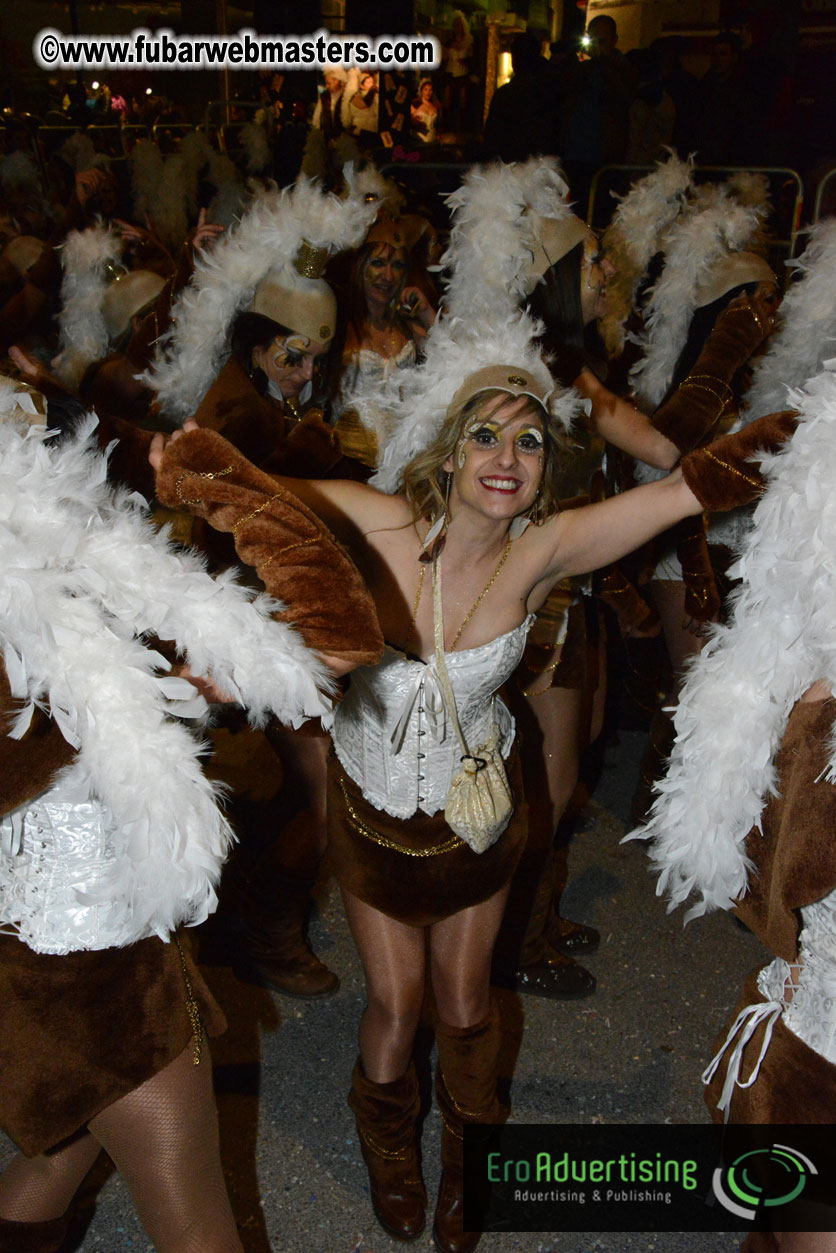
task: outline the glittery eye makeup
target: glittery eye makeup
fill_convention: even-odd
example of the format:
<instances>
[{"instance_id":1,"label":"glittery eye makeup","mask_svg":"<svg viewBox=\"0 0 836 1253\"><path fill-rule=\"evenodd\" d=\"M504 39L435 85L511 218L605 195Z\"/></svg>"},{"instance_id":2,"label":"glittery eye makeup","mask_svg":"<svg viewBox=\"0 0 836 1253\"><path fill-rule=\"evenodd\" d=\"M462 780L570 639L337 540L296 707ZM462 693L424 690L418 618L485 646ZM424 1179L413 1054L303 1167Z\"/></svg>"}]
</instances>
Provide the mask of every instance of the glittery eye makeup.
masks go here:
<instances>
[{"instance_id":1,"label":"glittery eye makeup","mask_svg":"<svg viewBox=\"0 0 836 1253\"><path fill-rule=\"evenodd\" d=\"M520 452L542 454L544 443L544 438L541 428L533 426L525 426L518 431L515 437L515 443Z\"/></svg>"},{"instance_id":2,"label":"glittery eye makeup","mask_svg":"<svg viewBox=\"0 0 836 1253\"><path fill-rule=\"evenodd\" d=\"M284 339L276 338L271 346L275 348L272 360L277 369L294 368L300 365L310 346L310 340L303 336L293 335Z\"/></svg>"}]
</instances>

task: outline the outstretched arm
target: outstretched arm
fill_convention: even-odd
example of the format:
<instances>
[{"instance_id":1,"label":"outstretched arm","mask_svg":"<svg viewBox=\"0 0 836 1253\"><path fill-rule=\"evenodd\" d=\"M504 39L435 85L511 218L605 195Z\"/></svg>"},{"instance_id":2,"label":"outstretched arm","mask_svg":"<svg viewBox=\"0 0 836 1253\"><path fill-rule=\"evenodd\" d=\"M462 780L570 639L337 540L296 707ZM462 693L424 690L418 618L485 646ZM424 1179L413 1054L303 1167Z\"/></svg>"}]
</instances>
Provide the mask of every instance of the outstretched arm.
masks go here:
<instances>
[{"instance_id":1,"label":"outstretched arm","mask_svg":"<svg viewBox=\"0 0 836 1253\"><path fill-rule=\"evenodd\" d=\"M742 430L685 456L680 466L663 480L639 487L602 502L559 514L544 525L537 541L551 551L540 589L551 587L558 579L596 569L620 558L685 517L708 511L726 510L752 502L763 490L764 482L757 464L765 454L777 451L792 434L798 422L794 414L786 413L762 417Z\"/></svg>"},{"instance_id":2,"label":"outstretched arm","mask_svg":"<svg viewBox=\"0 0 836 1253\"><path fill-rule=\"evenodd\" d=\"M681 454L675 443L655 427L649 418L628 401L619 397L602 384L590 370L583 369L573 385L592 404L590 422L595 432L609 443L639 460L660 469L671 469L678 461Z\"/></svg>"}]
</instances>

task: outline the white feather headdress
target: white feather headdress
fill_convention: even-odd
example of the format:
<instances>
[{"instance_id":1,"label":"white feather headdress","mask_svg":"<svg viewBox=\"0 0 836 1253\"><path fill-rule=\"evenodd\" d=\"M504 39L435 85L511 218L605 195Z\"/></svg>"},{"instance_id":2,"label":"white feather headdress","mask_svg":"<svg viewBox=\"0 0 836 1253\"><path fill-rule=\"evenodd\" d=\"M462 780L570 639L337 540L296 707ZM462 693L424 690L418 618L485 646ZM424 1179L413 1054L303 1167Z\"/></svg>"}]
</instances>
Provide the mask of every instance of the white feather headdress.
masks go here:
<instances>
[{"instance_id":1,"label":"white feather headdress","mask_svg":"<svg viewBox=\"0 0 836 1253\"><path fill-rule=\"evenodd\" d=\"M685 920L715 908L727 908L745 891L750 867L743 844L776 784L774 761L793 704L814 681L823 678L836 691L836 469L836 371L823 371L789 399L801 412L801 423L791 442L762 463L770 482L754 513L753 527L734 573L743 579L728 627L714 627L711 640L690 668L675 715L676 739L666 778L659 785L648 825L632 837L652 840L651 860L660 873L657 894L669 896L672 908L696 894L699 898ZM836 786L836 741L832 742L825 781Z\"/></svg>"},{"instance_id":2,"label":"white feather headdress","mask_svg":"<svg viewBox=\"0 0 836 1253\"><path fill-rule=\"evenodd\" d=\"M618 198L618 204L603 237L604 250L617 271L607 286L608 312L599 324L609 351L616 353L623 349L625 341L625 324L633 310L638 286L652 259L663 247L666 234L685 208L693 177L693 158L683 161L672 151L667 159L658 163L656 170L635 182L628 193Z\"/></svg>"},{"instance_id":3,"label":"white feather headdress","mask_svg":"<svg viewBox=\"0 0 836 1253\"><path fill-rule=\"evenodd\" d=\"M536 340L544 328L519 307L534 249L536 216L558 218L573 216L567 201L568 188L556 160L536 157L520 165L494 164L469 170L460 189L447 200L455 212L450 244L443 259L449 271L443 312L426 336L423 362L404 376L390 375L365 394L355 393L350 402L362 413L366 408L387 413L392 434L382 453L372 484L387 493L400 490L405 467L438 436L454 394L468 376L487 365L504 364L520 366L542 381L543 391L551 391L549 410L559 428L568 430L583 406L576 392L555 386Z\"/></svg>"},{"instance_id":4,"label":"white feather headdress","mask_svg":"<svg viewBox=\"0 0 836 1253\"><path fill-rule=\"evenodd\" d=\"M337 252L358 245L376 215L379 201L370 192L369 175L365 173L361 189L350 166L344 171L349 193L344 198L322 192L318 185L301 176L292 189L265 191L253 200L239 223L227 232L210 251L199 258L192 281L180 294L172 312L173 327L158 347L158 355L144 379L158 393L158 400L169 417L181 421L193 413L228 355L230 330L236 315L248 306L260 281L274 268L292 261L303 243Z\"/></svg>"},{"instance_id":5,"label":"white feather headdress","mask_svg":"<svg viewBox=\"0 0 836 1253\"><path fill-rule=\"evenodd\" d=\"M53 363L57 377L72 390L76 389L88 365L107 355L109 340L103 313L103 299L113 275L113 267L120 261L123 245L121 238L111 227L100 222L86 230L70 232L61 250L63 274L61 293L62 307L59 316L60 344L59 355Z\"/></svg>"},{"instance_id":6,"label":"white feather headdress","mask_svg":"<svg viewBox=\"0 0 836 1253\"><path fill-rule=\"evenodd\" d=\"M464 318L495 317L498 310L514 311L527 293L527 271L534 252L534 226L537 216L557 219L573 216L568 199L568 186L556 159L539 157L517 164L496 163L471 167L464 177L460 188L445 199L453 214L449 245L441 261L447 272L445 307L451 316Z\"/></svg>"},{"instance_id":7,"label":"white feather headdress","mask_svg":"<svg viewBox=\"0 0 836 1253\"><path fill-rule=\"evenodd\" d=\"M547 408L561 430L568 430L584 403L575 391L556 388L536 341L542 327L525 312L519 310L486 320L466 321L445 315L437 319L426 338L424 362L407 372L406 382L394 375L384 382L373 397L360 397L361 403L374 403L391 415L393 434L384 448L372 485L388 493L400 491L404 470L414 457L430 445L440 432L452 398L467 377L485 366L504 364L524 369L535 377L545 391L552 391Z\"/></svg>"},{"instance_id":8,"label":"white feather headdress","mask_svg":"<svg viewBox=\"0 0 836 1253\"><path fill-rule=\"evenodd\" d=\"M750 388L745 398L747 407L745 421L786 408L788 389L799 387L821 370L826 360L836 355L836 217L822 221L811 228L808 246L801 257L790 264L798 270L799 276L789 288L781 306L781 326L766 352L756 364Z\"/></svg>"},{"instance_id":9,"label":"white feather headdress","mask_svg":"<svg viewBox=\"0 0 836 1253\"><path fill-rule=\"evenodd\" d=\"M726 255L744 249L760 226L760 214L757 208L738 204L723 189L719 189L715 200L671 225L666 241L664 270L652 289L645 311L645 328L640 340L645 354L630 373L630 380L641 407L651 414L658 406L670 387L677 361L684 346L696 305L696 293L715 265Z\"/></svg>"},{"instance_id":10,"label":"white feather headdress","mask_svg":"<svg viewBox=\"0 0 836 1253\"><path fill-rule=\"evenodd\" d=\"M130 158L135 217L140 221L149 220L162 243L176 254L185 240L189 225L190 206L195 204L196 171L181 151L164 157L154 140L142 139L134 146Z\"/></svg>"},{"instance_id":11,"label":"white feather headdress","mask_svg":"<svg viewBox=\"0 0 836 1253\"><path fill-rule=\"evenodd\" d=\"M114 858L107 880L88 893L85 902L101 904L109 942L124 944L155 933L165 939L178 924L201 921L215 907L215 886L232 835L199 764L201 745L172 715L192 718L206 707L187 681L166 676L167 662L141 642L146 634L175 641L195 673L211 675L220 687L249 706L255 722L272 712L292 725L326 710L327 670L289 625L270 620L278 602L238 585L230 575L211 580L198 556L177 551L149 523L144 500L107 487L105 458L96 452L89 438L96 421L86 421L72 440L51 448L46 432L13 419L14 393L5 388L0 397L0 646L13 694L24 706L10 733L17 738L25 732L35 706L45 707L79 755L61 778L76 798L97 797L115 818Z\"/></svg>"}]
</instances>

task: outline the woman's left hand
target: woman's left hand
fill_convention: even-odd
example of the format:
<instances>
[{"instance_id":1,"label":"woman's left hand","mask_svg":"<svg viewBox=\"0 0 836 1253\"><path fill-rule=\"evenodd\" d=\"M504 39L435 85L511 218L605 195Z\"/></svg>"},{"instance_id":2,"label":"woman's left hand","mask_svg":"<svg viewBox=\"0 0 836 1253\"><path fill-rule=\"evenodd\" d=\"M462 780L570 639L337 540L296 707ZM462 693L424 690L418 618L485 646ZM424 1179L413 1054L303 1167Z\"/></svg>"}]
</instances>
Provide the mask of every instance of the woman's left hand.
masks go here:
<instances>
[{"instance_id":1,"label":"woman's left hand","mask_svg":"<svg viewBox=\"0 0 836 1253\"><path fill-rule=\"evenodd\" d=\"M436 312L429 303L421 290L415 286L408 286L403 288L400 297L400 305L410 307L410 319L419 322L427 331L434 324L436 317Z\"/></svg>"},{"instance_id":2,"label":"woman's left hand","mask_svg":"<svg viewBox=\"0 0 836 1253\"><path fill-rule=\"evenodd\" d=\"M176 441L187 431L198 429L198 424L192 417L185 421L183 427L169 434L157 433L153 438L149 447L148 459L155 473L159 471L165 452L169 445Z\"/></svg>"}]
</instances>

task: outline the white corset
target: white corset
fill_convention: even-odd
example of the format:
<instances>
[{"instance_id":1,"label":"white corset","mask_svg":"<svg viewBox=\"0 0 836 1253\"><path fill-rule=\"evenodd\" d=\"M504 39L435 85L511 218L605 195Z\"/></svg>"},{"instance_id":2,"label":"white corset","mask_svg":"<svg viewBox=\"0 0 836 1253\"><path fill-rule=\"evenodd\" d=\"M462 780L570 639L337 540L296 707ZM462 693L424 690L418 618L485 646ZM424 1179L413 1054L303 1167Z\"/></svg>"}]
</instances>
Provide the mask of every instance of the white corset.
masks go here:
<instances>
[{"instance_id":1,"label":"white corset","mask_svg":"<svg viewBox=\"0 0 836 1253\"><path fill-rule=\"evenodd\" d=\"M360 667L352 672L348 692L335 711L332 732L335 750L345 771L375 807L399 818L410 818L418 809L430 816L444 809L451 780L460 765L461 750L454 727L446 716L433 654L425 664L387 646L380 662L374 667ZM504 703L493 696L519 665L533 614L518 627L480 647L445 653L445 657L462 730L469 749L475 754L488 738L495 720L499 730L503 756L508 757L515 734L514 720Z\"/></svg>"},{"instance_id":2,"label":"white corset","mask_svg":"<svg viewBox=\"0 0 836 1253\"><path fill-rule=\"evenodd\" d=\"M778 958L760 973L759 982L761 993L785 1005L782 1016L786 1026L802 1039L806 1044L831 1062L836 1063L836 891L818 902L800 910L803 926L799 939L800 965L790 964ZM789 1004L784 994L793 980L797 980Z\"/></svg>"},{"instance_id":3,"label":"white corset","mask_svg":"<svg viewBox=\"0 0 836 1253\"><path fill-rule=\"evenodd\" d=\"M113 828L110 812L99 800L68 800L66 787L48 790L30 804L0 819L0 930L13 932L34 951L52 954L109 947L114 941L110 904L85 904L84 894L103 881L115 858L111 835Z\"/></svg>"}]
</instances>

